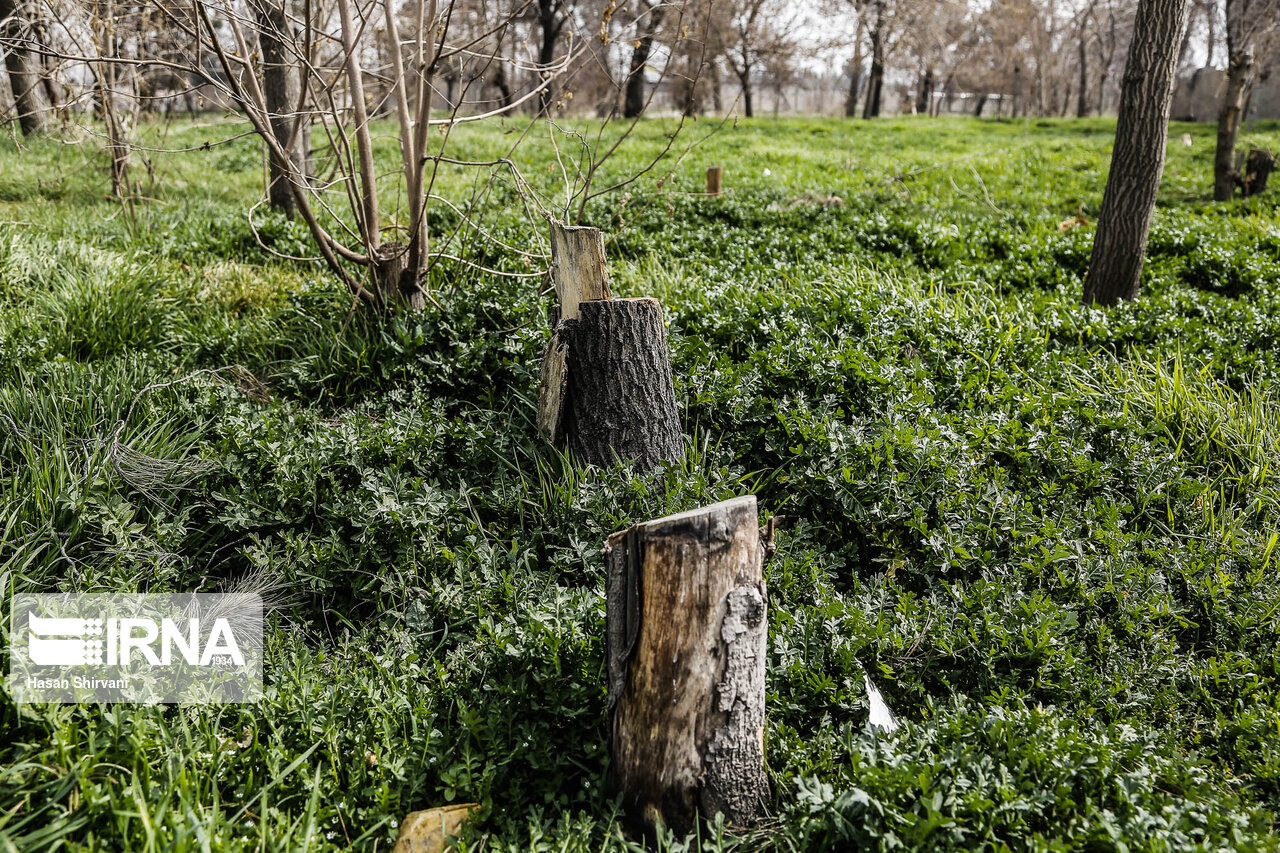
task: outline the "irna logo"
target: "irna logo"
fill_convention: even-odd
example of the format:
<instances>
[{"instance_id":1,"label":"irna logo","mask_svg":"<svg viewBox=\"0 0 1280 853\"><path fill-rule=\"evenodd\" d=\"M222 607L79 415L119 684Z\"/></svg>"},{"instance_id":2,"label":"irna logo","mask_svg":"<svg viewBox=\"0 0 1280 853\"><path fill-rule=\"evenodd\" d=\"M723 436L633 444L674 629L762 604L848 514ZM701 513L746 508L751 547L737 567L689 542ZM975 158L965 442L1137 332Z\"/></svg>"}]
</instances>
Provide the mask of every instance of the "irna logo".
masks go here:
<instances>
[{"instance_id":1,"label":"irna logo","mask_svg":"<svg viewBox=\"0 0 1280 853\"><path fill-rule=\"evenodd\" d=\"M244 666L244 658L227 619L215 618L204 642L199 619L189 618L181 625L173 619L127 618L74 618L42 617L33 612L28 617L30 660L39 666L76 666L100 664L129 666L136 659L154 666L169 666L177 659L194 666L231 663L237 666Z\"/></svg>"},{"instance_id":2,"label":"irna logo","mask_svg":"<svg viewBox=\"0 0 1280 853\"><path fill-rule=\"evenodd\" d=\"M262 697L263 641L263 602L253 593L162 593L67 593L15 594L11 603L8 689L16 702L249 703Z\"/></svg>"}]
</instances>

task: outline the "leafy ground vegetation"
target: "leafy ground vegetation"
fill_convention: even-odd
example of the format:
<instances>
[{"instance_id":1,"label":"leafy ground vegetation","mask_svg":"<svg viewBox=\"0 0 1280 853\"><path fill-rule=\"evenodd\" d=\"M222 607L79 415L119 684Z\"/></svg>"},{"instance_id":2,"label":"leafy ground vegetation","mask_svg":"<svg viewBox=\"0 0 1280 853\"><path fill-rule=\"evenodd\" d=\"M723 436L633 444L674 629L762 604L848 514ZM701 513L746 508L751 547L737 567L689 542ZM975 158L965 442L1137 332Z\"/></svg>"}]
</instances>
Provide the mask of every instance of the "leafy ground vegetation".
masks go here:
<instances>
[{"instance_id":1,"label":"leafy ground vegetation","mask_svg":"<svg viewBox=\"0 0 1280 853\"><path fill-rule=\"evenodd\" d=\"M141 850L388 849L406 811L470 800L484 809L463 847L473 850L623 849L605 779L602 539L623 525L751 491L788 522L766 571L771 597L767 745L775 818L746 841L716 827L672 849L1276 850L1280 822L1280 195L1211 204L1211 127L1175 126L1140 302L1108 311L1078 305L1092 227L1059 224L1098 209L1113 129L1107 121L792 121L729 124L645 179L588 207L586 220L608 231L615 294L659 296L667 306L676 386L689 445L685 464L644 477L577 467L537 439L532 404L549 303L537 279L442 265L433 284L443 308L383 323L357 313L321 265L276 257L309 253L305 231L259 210L262 156L251 138L198 150L236 130L222 123L145 132L186 154L139 154L137 220L106 198L105 162L85 144L0 142L0 588L14 591L260 589L270 602L266 699L250 707L20 706L0 695L0 842L7 848ZM465 255L491 270L538 271L522 253L546 241L505 178L486 191L460 170L443 180L448 196L488 191L486 235L468 238ZM573 140L533 135L516 158L551 205ZM511 142L501 124L456 131L458 157L493 157ZM671 125L653 121L606 170L622 176L660 148ZM866 672L905 724L890 736L867 729ZM700 197L703 168L724 164L728 194ZM1245 142L1280 148L1280 125L1256 125ZM432 229L444 234L457 216L438 208Z\"/></svg>"}]
</instances>

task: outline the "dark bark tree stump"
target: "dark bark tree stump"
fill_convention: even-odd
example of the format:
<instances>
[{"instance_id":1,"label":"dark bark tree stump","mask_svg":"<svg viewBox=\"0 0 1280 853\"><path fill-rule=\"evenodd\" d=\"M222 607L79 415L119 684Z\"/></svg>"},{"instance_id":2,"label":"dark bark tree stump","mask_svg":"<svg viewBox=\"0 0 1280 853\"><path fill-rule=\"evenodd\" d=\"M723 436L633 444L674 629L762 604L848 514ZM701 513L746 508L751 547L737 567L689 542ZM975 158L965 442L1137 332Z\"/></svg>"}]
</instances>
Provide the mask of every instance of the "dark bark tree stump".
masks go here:
<instances>
[{"instance_id":1,"label":"dark bark tree stump","mask_svg":"<svg viewBox=\"0 0 1280 853\"><path fill-rule=\"evenodd\" d=\"M557 297L559 320L543 356L538 405L538 427L552 444L565 444L584 463L607 467L620 460L643 472L663 462L681 459L683 448L661 305L652 298L612 300L605 262L603 237L598 229L551 224L552 270Z\"/></svg>"},{"instance_id":2,"label":"dark bark tree stump","mask_svg":"<svg viewBox=\"0 0 1280 853\"><path fill-rule=\"evenodd\" d=\"M567 345L567 375L564 431L571 451L583 462L604 467L620 459L640 471L648 471L663 462L680 460L683 448L661 304L654 298L585 301L578 305L579 319L561 321L555 332Z\"/></svg>"},{"instance_id":3,"label":"dark bark tree stump","mask_svg":"<svg viewBox=\"0 0 1280 853\"><path fill-rule=\"evenodd\" d=\"M1270 175L1276 166L1276 157L1266 150L1258 149L1251 149L1245 164L1243 177L1241 181L1243 196L1248 197L1262 193L1266 190Z\"/></svg>"},{"instance_id":4,"label":"dark bark tree stump","mask_svg":"<svg viewBox=\"0 0 1280 853\"><path fill-rule=\"evenodd\" d=\"M635 834L652 837L660 825L682 835L693 829L699 817L710 820L719 812L733 826L750 826L766 814L769 791L763 755L767 613L767 600L762 574L763 555L754 495L643 523L610 537L606 545L609 718L613 784L622 795L626 826Z\"/></svg>"}]
</instances>

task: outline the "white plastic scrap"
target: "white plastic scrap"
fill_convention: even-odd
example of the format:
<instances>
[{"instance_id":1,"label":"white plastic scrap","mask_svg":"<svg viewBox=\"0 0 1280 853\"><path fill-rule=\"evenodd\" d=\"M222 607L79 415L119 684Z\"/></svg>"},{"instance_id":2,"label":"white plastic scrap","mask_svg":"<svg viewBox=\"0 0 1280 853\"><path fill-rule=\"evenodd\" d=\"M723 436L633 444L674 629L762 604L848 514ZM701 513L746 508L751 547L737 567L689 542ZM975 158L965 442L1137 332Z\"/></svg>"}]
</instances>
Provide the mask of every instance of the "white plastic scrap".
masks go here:
<instances>
[{"instance_id":1,"label":"white plastic scrap","mask_svg":"<svg viewBox=\"0 0 1280 853\"><path fill-rule=\"evenodd\" d=\"M864 672L864 681L867 692L870 709L870 716L869 725L886 733L890 733L897 729L899 724L877 687L873 684L868 674Z\"/></svg>"}]
</instances>

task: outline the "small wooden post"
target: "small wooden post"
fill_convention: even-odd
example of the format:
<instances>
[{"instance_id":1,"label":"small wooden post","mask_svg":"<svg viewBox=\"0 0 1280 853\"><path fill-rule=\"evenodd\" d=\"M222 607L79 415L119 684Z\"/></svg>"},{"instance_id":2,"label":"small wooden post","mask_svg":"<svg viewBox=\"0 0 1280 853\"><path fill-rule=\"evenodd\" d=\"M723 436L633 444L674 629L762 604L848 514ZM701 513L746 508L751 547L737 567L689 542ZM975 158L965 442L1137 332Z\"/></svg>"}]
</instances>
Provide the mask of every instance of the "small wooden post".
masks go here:
<instances>
[{"instance_id":1,"label":"small wooden post","mask_svg":"<svg viewBox=\"0 0 1280 853\"><path fill-rule=\"evenodd\" d=\"M627 825L635 833L651 836L659 825L682 835L693 829L699 816L708 819L721 812L732 826L750 826L765 814L769 793L763 755L767 608L762 571L763 555L755 496L746 496L638 525L609 537L604 550L608 569L606 594L610 735L613 783L622 795Z\"/></svg>"},{"instance_id":2,"label":"small wooden post","mask_svg":"<svg viewBox=\"0 0 1280 853\"><path fill-rule=\"evenodd\" d=\"M714 166L707 169L706 194L711 197L718 197L722 191L722 167L718 166Z\"/></svg>"},{"instance_id":3,"label":"small wooden post","mask_svg":"<svg viewBox=\"0 0 1280 853\"><path fill-rule=\"evenodd\" d=\"M607 279L602 235L597 229L551 224L554 276L559 305L559 319L543 357L538 408L538 426L549 442L566 443L581 461L605 467L621 459L641 471L681 458L683 448L661 305L652 298L612 300Z\"/></svg>"}]
</instances>

